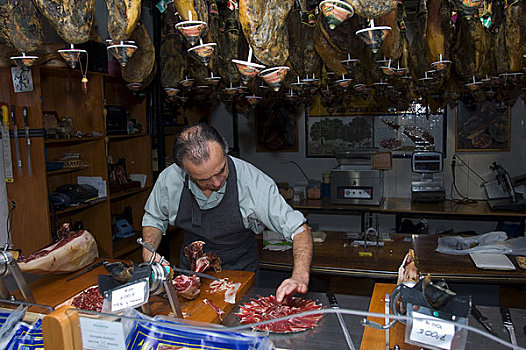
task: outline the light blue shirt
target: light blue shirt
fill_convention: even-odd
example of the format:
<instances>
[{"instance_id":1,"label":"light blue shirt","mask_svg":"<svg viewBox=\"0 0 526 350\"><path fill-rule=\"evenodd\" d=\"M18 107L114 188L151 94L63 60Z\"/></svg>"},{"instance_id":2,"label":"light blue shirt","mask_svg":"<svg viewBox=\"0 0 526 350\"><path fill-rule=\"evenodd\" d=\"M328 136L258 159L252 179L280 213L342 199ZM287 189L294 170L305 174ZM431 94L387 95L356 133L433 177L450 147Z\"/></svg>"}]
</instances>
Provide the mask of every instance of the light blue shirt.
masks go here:
<instances>
[{"instance_id":1,"label":"light blue shirt","mask_svg":"<svg viewBox=\"0 0 526 350\"><path fill-rule=\"evenodd\" d=\"M250 163L236 158L231 157L236 169L240 210L245 228L250 229L256 233L260 233L264 227L272 231L282 233L287 240L291 241L294 233L306 220L302 213L291 208L280 194L276 184L272 179ZM145 212L141 225L155 227L165 233L168 225L174 225L177 215L186 174L184 170L173 164L161 172L145 206ZM200 208L204 210L212 208L218 205L225 194L226 184L220 189L213 192L208 199L195 183L189 180L189 189L194 196Z\"/></svg>"}]
</instances>

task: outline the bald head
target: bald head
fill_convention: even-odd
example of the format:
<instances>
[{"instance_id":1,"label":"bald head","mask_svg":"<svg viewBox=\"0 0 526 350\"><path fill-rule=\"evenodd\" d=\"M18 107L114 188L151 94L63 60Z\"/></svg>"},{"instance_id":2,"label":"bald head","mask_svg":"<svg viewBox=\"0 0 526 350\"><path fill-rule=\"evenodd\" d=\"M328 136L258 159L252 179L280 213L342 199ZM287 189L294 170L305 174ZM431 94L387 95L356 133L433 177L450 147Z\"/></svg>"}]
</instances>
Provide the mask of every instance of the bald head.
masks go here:
<instances>
[{"instance_id":1,"label":"bald head","mask_svg":"<svg viewBox=\"0 0 526 350\"><path fill-rule=\"evenodd\" d=\"M173 149L173 155L175 162L179 167L184 168L184 160L189 161L197 165L201 164L210 159L210 146L212 142L218 143L225 156L228 152L228 146L226 141L222 135L214 128L207 124L200 123L188 126L181 130L176 137Z\"/></svg>"}]
</instances>

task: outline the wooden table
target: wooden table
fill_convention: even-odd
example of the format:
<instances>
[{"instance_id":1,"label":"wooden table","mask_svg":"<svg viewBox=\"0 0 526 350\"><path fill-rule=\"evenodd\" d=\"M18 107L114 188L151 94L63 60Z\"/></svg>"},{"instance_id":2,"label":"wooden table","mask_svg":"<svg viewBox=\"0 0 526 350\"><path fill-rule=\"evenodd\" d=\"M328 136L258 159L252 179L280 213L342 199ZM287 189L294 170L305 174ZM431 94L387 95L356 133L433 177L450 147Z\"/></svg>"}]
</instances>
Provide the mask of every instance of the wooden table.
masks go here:
<instances>
[{"instance_id":1,"label":"wooden table","mask_svg":"<svg viewBox=\"0 0 526 350\"><path fill-rule=\"evenodd\" d=\"M488 206L487 201L476 201L472 203L463 203L447 200L437 203L414 202L409 198L385 198L380 205L376 206L368 205L332 204L329 199L325 199L315 200L309 199L297 202L293 201L289 203L293 208L301 211L307 214L311 213L345 215L361 215L362 221L362 232L365 228L363 218L366 213L391 214L395 215L396 227L400 226L402 218L407 217L439 218L446 219L496 221L503 220L520 222L523 232L525 227L526 213L510 211L494 211Z\"/></svg>"},{"instance_id":2,"label":"wooden table","mask_svg":"<svg viewBox=\"0 0 526 350\"><path fill-rule=\"evenodd\" d=\"M325 243L314 243L311 272L334 275L359 277L396 279L399 266L403 258L412 246L410 242L403 242L404 235L393 235L393 242L384 242L384 247L352 247L349 241L343 240L346 234L339 232L328 232ZM292 250L281 252L270 251L262 249L262 240L259 238L260 267L264 268L282 270L291 270L293 262ZM347 246L344 245L348 242Z\"/></svg>"},{"instance_id":3,"label":"wooden table","mask_svg":"<svg viewBox=\"0 0 526 350\"><path fill-rule=\"evenodd\" d=\"M405 255L410 248L414 249L417 260L417 267L422 274L430 274L434 278L443 278L447 281L452 282L490 283L511 284L526 284L526 270L520 269L513 256L510 258L516 267L516 271L484 270L476 268L468 255L451 255L435 252L437 245L438 235L423 235L391 234L392 242L384 242L384 247L345 247L342 238L346 234L339 232L327 232L327 240L323 243L314 243L313 258L311 272L334 275L396 280L398 269ZM278 252L267 251L262 249L262 243L260 239L260 267L265 268L291 271L293 262L292 251ZM370 258L362 253L371 253Z\"/></svg>"}]
</instances>

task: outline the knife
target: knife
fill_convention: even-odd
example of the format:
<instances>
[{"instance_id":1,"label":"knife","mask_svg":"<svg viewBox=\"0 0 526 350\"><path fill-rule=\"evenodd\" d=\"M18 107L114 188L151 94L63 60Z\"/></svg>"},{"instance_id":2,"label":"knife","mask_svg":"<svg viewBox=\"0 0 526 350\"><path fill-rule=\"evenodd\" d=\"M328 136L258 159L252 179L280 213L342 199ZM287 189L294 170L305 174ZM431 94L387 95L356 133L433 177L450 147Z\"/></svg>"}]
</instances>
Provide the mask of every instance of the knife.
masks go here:
<instances>
[{"instance_id":1,"label":"knife","mask_svg":"<svg viewBox=\"0 0 526 350\"><path fill-rule=\"evenodd\" d=\"M26 147L27 151L28 170L28 174L30 178L32 175L31 154L31 144L29 131L28 116L28 109L27 107L23 107L23 117L25 128Z\"/></svg>"},{"instance_id":2,"label":"knife","mask_svg":"<svg viewBox=\"0 0 526 350\"><path fill-rule=\"evenodd\" d=\"M471 310L471 312L474 318L491 334L495 336L497 336L494 330L493 329L493 324L487 317L482 314L475 304L473 304Z\"/></svg>"},{"instance_id":3,"label":"knife","mask_svg":"<svg viewBox=\"0 0 526 350\"><path fill-rule=\"evenodd\" d=\"M517 344L517 342L515 332L511 318L510 311L508 307L501 307L500 310L504 327L506 328L510 335L510 339L514 349Z\"/></svg>"},{"instance_id":4,"label":"knife","mask_svg":"<svg viewBox=\"0 0 526 350\"><path fill-rule=\"evenodd\" d=\"M66 279L66 281L69 281L82 275L93 270L98 267L108 262L105 260L101 261L100 261L90 266L86 269Z\"/></svg>"},{"instance_id":5,"label":"knife","mask_svg":"<svg viewBox=\"0 0 526 350\"><path fill-rule=\"evenodd\" d=\"M11 148L9 133L9 111L7 105L1 105L2 117L2 133L3 155L4 166L5 180L7 182L13 182L14 180L12 165Z\"/></svg>"},{"instance_id":6,"label":"knife","mask_svg":"<svg viewBox=\"0 0 526 350\"><path fill-rule=\"evenodd\" d=\"M176 266L171 266L172 270L188 275L195 275L200 277L214 280L219 281L220 279L216 277L212 276L208 274L197 272L180 268L174 267Z\"/></svg>"},{"instance_id":7,"label":"knife","mask_svg":"<svg viewBox=\"0 0 526 350\"><path fill-rule=\"evenodd\" d=\"M350 335L342 315L341 313L337 313L337 316L341 327L348 345L349 349L353 350L355 349ZM331 308L334 309L340 309L340 308L335 295L330 291L329 290L326 294L327 297Z\"/></svg>"},{"instance_id":8,"label":"knife","mask_svg":"<svg viewBox=\"0 0 526 350\"><path fill-rule=\"evenodd\" d=\"M13 127L14 136L15 144L15 148L17 160L18 174L22 176L22 165L19 146L18 139L18 132L16 122L15 110L15 106L11 104L11 116Z\"/></svg>"}]
</instances>

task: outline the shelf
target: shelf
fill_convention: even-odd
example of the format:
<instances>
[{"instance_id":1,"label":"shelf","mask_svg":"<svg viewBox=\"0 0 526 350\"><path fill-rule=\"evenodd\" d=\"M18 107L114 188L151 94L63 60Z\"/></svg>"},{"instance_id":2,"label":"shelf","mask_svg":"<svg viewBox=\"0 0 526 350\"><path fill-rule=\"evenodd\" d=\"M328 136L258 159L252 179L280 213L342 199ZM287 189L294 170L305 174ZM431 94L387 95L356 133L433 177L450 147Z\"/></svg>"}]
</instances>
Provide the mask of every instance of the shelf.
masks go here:
<instances>
[{"instance_id":1,"label":"shelf","mask_svg":"<svg viewBox=\"0 0 526 350\"><path fill-rule=\"evenodd\" d=\"M50 176L61 174L70 173L80 171L85 169L89 167L89 165L84 165L84 166L72 168L62 168L57 170L47 171L47 175Z\"/></svg>"},{"instance_id":2,"label":"shelf","mask_svg":"<svg viewBox=\"0 0 526 350\"><path fill-rule=\"evenodd\" d=\"M140 231L134 231L134 235L130 237L122 238L118 238L113 241L113 258L117 258L124 255L136 250L140 249L141 247L136 241L139 236L140 238Z\"/></svg>"},{"instance_id":3,"label":"shelf","mask_svg":"<svg viewBox=\"0 0 526 350\"><path fill-rule=\"evenodd\" d=\"M75 137L68 139L46 139L45 141L46 145L69 145L82 143L95 141L102 140L105 138L102 136L97 136L95 137Z\"/></svg>"},{"instance_id":4,"label":"shelf","mask_svg":"<svg viewBox=\"0 0 526 350\"><path fill-rule=\"evenodd\" d=\"M110 195L110 201L120 200L134 195L140 193L150 190L150 186L147 186L143 188L136 188L129 190L118 192L111 194Z\"/></svg>"},{"instance_id":5,"label":"shelf","mask_svg":"<svg viewBox=\"0 0 526 350\"><path fill-rule=\"evenodd\" d=\"M111 141L116 141L129 139L134 138L139 138L148 135L145 133L141 133L139 134L135 134L117 135L108 135L108 137L110 140Z\"/></svg>"},{"instance_id":6,"label":"shelf","mask_svg":"<svg viewBox=\"0 0 526 350\"><path fill-rule=\"evenodd\" d=\"M172 135L177 133L186 125L180 124L182 125L169 126L165 126L164 129L164 134L167 135Z\"/></svg>"},{"instance_id":7,"label":"shelf","mask_svg":"<svg viewBox=\"0 0 526 350\"><path fill-rule=\"evenodd\" d=\"M75 206L71 206L63 210L57 211L56 214L57 216L61 216L84 210L105 202L107 197L103 197L90 202L86 204L83 204Z\"/></svg>"}]
</instances>

